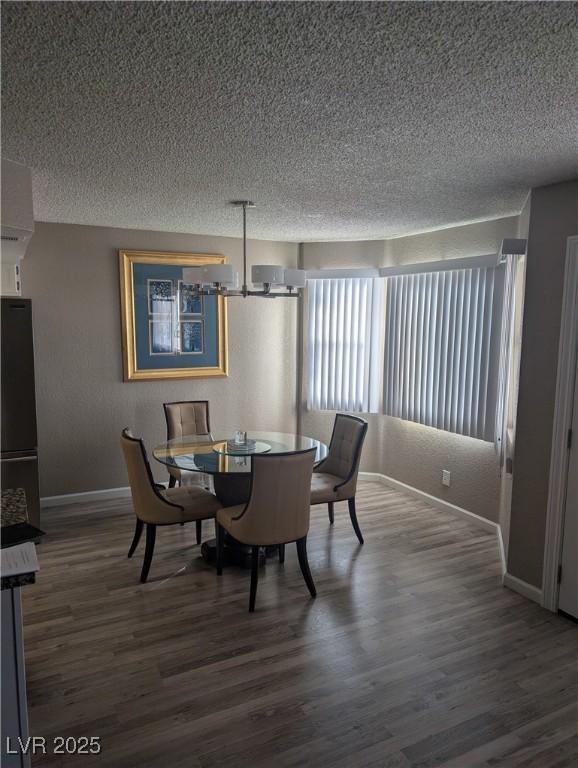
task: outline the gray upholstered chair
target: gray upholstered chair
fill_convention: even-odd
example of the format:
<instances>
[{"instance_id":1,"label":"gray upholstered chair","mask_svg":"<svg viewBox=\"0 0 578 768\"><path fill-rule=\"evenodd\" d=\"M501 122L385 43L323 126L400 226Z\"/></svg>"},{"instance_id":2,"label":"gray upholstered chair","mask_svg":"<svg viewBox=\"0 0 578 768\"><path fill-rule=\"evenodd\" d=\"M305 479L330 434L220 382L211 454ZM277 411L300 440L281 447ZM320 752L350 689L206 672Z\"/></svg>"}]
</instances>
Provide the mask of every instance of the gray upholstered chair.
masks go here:
<instances>
[{"instance_id":1,"label":"gray upholstered chair","mask_svg":"<svg viewBox=\"0 0 578 768\"><path fill-rule=\"evenodd\" d=\"M128 429L124 429L121 438L121 444L126 464L136 521L135 533L127 557L132 556L140 540L144 525L146 525L146 547L140 581L144 583L148 575L153 555L156 536L156 528L160 525L168 525L214 518L220 505L215 496L207 491L197 486L185 486L167 489L154 482L143 441L132 436Z\"/></svg>"},{"instance_id":2,"label":"gray upholstered chair","mask_svg":"<svg viewBox=\"0 0 578 768\"><path fill-rule=\"evenodd\" d=\"M362 449L368 426L367 422L358 417L337 413L330 443L328 456L314 468L311 487L311 505L328 504L329 520L332 525L334 521L334 502L345 500L348 502L350 518L360 544L365 543L357 520L355 499L358 473Z\"/></svg>"},{"instance_id":3,"label":"gray upholstered chair","mask_svg":"<svg viewBox=\"0 0 578 768\"><path fill-rule=\"evenodd\" d=\"M210 435L209 408L209 401L203 400L201 401L178 401L163 404L167 427L167 440L196 435ZM169 489L177 485L194 484L202 486L209 490L210 481L207 475L196 472L190 472L174 467L168 467L169 475ZM197 543L201 544L202 532L202 523L199 519L196 524Z\"/></svg>"},{"instance_id":4,"label":"gray upholstered chair","mask_svg":"<svg viewBox=\"0 0 578 768\"><path fill-rule=\"evenodd\" d=\"M251 481L251 494L248 503L219 510L217 514L217 573L221 576L223 561L223 544L225 530L238 541L252 547L252 564L249 611L254 612L258 578L259 558L259 548L263 546L279 546L280 561L284 562L284 547L286 543L296 542L299 562L303 576L312 597L316 597L316 591L307 560L306 542L310 520L310 488L315 452L316 448L286 454L265 454L252 456Z\"/></svg>"}]
</instances>

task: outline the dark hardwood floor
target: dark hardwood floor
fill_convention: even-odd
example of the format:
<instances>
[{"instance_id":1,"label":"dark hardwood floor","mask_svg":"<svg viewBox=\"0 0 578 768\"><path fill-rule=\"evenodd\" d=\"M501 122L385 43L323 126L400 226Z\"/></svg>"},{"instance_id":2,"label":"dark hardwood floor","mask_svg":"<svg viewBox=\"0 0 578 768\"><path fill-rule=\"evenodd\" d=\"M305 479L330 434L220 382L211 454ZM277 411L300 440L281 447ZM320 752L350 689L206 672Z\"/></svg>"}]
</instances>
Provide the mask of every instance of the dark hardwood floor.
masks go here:
<instances>
[{"instance_id":1,"label":"dark hardwood floor","mask_svg":"<svg viewBox=\"0 0 578 768\"><path fill-rule=\"evenodd\" d=\"M373 481L361 481L357 513L367 543L360 547L350 523L346 503L335 504L335 526L329 526L326 507L314 508L307 550L319 597L311 600L301 575L294 546L288 546L284 566L271 559L260 576L256 613L248 614L249 572L229 566L221 579L200 558L193 524L160 529L148 584L139 584L143 543L131 561L126 558L135 522L128 499L45 510L42 527L49 532L39 550L41 568L36 585L23 589L31 735L99 736L103 747L100 756L37 756L32 765L218 768L313 766L323 768L402 768L499 766L511 768L559 768L578 765L578 626L501 587L497 544L493 535ZM204 523L204 538L212 535L211 525Z\"/></svg>"}]
</instances>

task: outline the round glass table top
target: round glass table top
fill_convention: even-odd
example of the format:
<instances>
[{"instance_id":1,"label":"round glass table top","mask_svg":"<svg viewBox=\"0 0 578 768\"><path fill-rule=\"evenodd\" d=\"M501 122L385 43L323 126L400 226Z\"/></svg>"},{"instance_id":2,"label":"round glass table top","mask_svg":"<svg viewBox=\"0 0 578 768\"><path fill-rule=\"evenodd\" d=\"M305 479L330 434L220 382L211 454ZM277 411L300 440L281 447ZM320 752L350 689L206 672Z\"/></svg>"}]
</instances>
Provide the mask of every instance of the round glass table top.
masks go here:
<instances>
[{"instance_id":1,"label":"round glass table top","mask_svg":"<svg viewBox=\"0 0 578 768\"><path fill-rule=\"evenodd\" d=\"M226 447L228 438L215 439L212 435L193 435L169 440L155 447L153 451L154 458L165 465L186 471L201 472L209 474L232 474L251 473L251 454L232 455L218 451ZM289 453L316 447L315 463L327 457L328 449L324 443L306 436L278 432L250 431L247 439L256 441L256 445L267 443L270 447L266 455ZM262 449L254 453L263 453Z\"/></svg>"}]
</instances>

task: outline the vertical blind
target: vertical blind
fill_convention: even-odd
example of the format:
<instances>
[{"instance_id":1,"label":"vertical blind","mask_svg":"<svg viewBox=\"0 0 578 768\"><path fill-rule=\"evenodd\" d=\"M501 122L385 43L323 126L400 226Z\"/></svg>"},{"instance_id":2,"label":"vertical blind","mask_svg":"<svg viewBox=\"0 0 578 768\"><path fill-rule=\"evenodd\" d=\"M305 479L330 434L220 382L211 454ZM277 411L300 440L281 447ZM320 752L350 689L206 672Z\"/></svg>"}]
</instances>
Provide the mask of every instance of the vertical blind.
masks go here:
<instances>
[{"instance_id":1,"label":"vertical blind","mask_svg":"<svg viewBox=\"0 0 578 768\"><path fill-rule=\"evenodd\" d=\"M316 279L307 281L308 302L307 389L307 404L309 409L321 409L366 412L377 409L376 400L379 394L380 368L379 350L382 285L382 280L370 278L349 278L345 279Z\"/></svg>"},{"instance_id":2,"label":"vertical blind","mask_svg":"<svg viewBox=\"0 0 578 768\"><path fill-rule=\"evenodd\" d=\"M516 307L516 283L518 275L519 257L510 255L506 257L505 262L504 291L500 343L497 400L495 415L495 443L500 455L500 467L502 467L505 460L505 454L506 432L508 428L509 412L512 406L511 389L515 384L515 372L512 368L515 359L514 350L515 319Z\"/></svg>"},{"instance_id":3,"label":"vertical blind","mask_svg":"<svg viewBox=\"0 0 578 768\"><path fill-rule=\"evenodd\" d=\"M500 358L501 313L503 288L503 268L476 268L421 274L413 274L387 278L387 292L383 391L383 410L385 414L445 430L486 440L494 440L496 421L496 404Z\"/></svg>"}]
</instances>

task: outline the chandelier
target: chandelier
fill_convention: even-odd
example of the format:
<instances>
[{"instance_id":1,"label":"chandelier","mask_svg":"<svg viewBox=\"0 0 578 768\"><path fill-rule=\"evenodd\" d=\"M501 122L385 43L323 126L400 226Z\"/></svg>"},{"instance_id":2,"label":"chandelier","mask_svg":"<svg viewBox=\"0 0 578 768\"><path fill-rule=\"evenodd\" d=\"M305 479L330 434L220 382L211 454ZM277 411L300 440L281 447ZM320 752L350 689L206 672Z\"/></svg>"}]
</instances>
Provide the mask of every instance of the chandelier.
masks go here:
<instances>
[{"instance_id":1,"label":"chandelier","mask_svg":"<svg viewBox=\"0 0 578 768\"><path fill-rule=\"evenodd\" d=\"M298 297L300 288L305 287L305 270L284 267L276 265L254 265L251 272L252 283L257 289L250 290L247 283L246 208L254 208L256 204L247 200L241 200L230 203L236 207L242 208L243 222L243 269L242 284L239 289L239 277L230 264L211 264L183 269L183 280L192 285L194 295L215 295L227 297L239 297L258 296L267 298L284 297Z\"/></svg>"}]
</instances>

